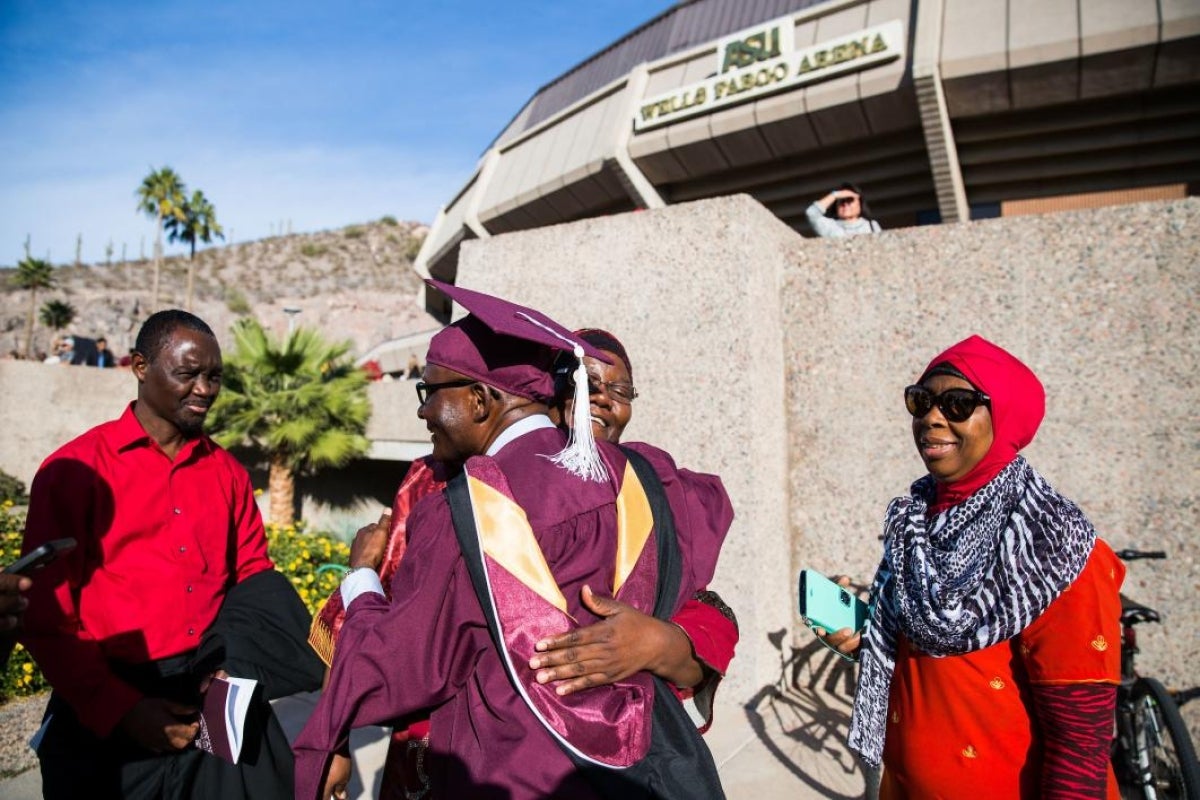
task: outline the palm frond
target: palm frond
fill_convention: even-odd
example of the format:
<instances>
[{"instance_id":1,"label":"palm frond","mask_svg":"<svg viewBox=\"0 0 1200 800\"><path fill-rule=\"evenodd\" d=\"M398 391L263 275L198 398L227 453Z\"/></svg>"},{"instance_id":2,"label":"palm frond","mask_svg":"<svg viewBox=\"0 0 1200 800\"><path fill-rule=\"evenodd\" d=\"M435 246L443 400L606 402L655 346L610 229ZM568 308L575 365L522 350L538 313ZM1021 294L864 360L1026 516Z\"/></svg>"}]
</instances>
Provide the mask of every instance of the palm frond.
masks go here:
<instances>
[{"instance_id":1,"label":"palm frond","mask_svg":"<svg viewBox=\"0 0 1200 800\"><path fill-rule=\"evenodd\" d=\"M281 338L271 335L254 319L244 319L234 329L234 345L226 361L223 388L210 414L215 437L222 445L252 447L268 459L279 456L295 473L339 465L366 453L370 445L364 434L370 415L366 375L352 363L350 342L328 342L318 331L302 327Z\"/></svg>"}]
</instances>

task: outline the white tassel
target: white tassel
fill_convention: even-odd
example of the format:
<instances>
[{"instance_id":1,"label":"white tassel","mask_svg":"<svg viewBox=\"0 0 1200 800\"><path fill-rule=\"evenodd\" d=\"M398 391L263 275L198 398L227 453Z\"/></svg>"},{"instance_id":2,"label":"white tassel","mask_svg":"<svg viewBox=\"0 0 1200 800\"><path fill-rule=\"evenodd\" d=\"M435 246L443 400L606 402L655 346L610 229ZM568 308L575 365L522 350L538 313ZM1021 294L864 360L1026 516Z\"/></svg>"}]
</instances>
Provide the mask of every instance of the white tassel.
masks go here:
<instances>
[{"instance_id":1,"label":"white tassel","mask_svg":"<svg viewBox=\"0 0 1200 800\"><path fill-rule=\"evenodd\" d=\"M580 344L568 338L523 312L517 312L517 316L542 329L572 347L572 351L578 362L574 377L574 404L571 427L567 444L562 451L548 458L574 475L586 480L601 482L608 478L607 470L599 455L592 431L588 374L583 363L584 351Z\"/></svg>"},{"instance_id":2,"label":"white tassel","mask_svg":"<svg viewBox=\"0 0 1200 800\"><path fill-rule=\"evenodd\" d=\"M598 451L593 434L590 411L589 377L582 360L584 354L582 348L576 345L574 349L574 356L580 360L574 375L574 392L572 418L567 446L552 458L553 462L575 475L586 480L600 482L607 479L607 471Z\"/></svg>"}]
</instances>

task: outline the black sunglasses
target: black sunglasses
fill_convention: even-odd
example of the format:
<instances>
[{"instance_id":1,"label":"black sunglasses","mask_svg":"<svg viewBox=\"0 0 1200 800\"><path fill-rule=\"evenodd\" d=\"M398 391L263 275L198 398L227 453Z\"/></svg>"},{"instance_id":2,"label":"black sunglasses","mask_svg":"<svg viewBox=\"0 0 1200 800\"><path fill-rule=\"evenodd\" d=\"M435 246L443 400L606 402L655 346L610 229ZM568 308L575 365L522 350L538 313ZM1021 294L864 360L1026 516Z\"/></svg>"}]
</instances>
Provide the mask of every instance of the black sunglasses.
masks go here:
<instances>
[{"instance_id":1,"label":"black sunglasses","mask_svg":"<svg viewBox=\"0 0 1200 800\"><path fill-rule=\"evenodd\" d=\"M415 386L420 405L424 405L432 394L443 388L453 388L469 386L478 382L478 381L467 379L451 381L437 383L427 383L423 381L417 382Z\"/></svg>"},{"instance_id":2,"label":"black sunglasses","mask_svg":"<svg viewBox=\"0 0 1200 800\"><path fill-rule=\"evenodd\" d=\"M924 386L919 384L906 387L904 391L905 403L908 412L915 418L923 418L936 406L949 422L963 422L972 416L978 406L983 405L990 407L990 397L984 393L973 389L953 388L936 395Z\"/></svg>"}]
</instances>

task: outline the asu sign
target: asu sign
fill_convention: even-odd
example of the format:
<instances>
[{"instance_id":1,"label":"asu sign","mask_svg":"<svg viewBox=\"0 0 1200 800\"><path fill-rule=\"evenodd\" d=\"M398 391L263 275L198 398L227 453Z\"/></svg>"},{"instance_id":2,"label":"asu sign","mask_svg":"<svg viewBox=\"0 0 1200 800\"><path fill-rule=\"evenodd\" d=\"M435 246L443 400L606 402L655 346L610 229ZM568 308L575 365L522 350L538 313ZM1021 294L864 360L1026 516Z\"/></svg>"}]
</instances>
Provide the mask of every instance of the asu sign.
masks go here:
<instances>
[{"instance_id":1,"label":"asu sign","mask_svg":"<svg viewBox=\"0 0 1200 800\"><path fill-rule=\"evenodd\" d=\"M789 16L717 40L716 73L702 81L687 85L666 93L646 98L638 105L633 122L635 130L639 131L674 122L724 107L896 60L904 55L903 24L896 20L800 49L794 47L794 23Z\"/></svg>"}]
</instances>

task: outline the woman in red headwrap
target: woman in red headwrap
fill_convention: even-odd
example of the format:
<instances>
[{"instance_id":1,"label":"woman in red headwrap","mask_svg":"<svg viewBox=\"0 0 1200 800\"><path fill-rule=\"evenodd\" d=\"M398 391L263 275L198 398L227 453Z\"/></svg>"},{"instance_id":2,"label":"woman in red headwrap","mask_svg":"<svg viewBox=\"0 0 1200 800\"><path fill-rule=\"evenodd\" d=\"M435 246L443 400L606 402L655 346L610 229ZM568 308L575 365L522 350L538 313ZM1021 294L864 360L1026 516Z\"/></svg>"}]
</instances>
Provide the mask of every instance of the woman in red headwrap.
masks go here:
<instances>
[{"instance_id":1,"label":"woman in red headwrap","mask_svg":"<svg viewBox=\"0 0 1200 800\"><path fill-rule=\"evenodd\" d=\"M873 614L861 638L844 629L826 640L861 661L849 742L870 764L884 763L882 798L1119 798L1108 758L1119 669L1119 590L1124 567L1074 503L1054 490L1018 453L1031 442L1044 414L1045 392L1032 371L1008 352L975 335L938 355L904 393L916 445L929 473L888 506L884 529L884 556L872 586Z\"/></svg>"}]
</instances>

